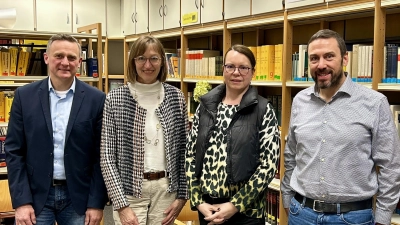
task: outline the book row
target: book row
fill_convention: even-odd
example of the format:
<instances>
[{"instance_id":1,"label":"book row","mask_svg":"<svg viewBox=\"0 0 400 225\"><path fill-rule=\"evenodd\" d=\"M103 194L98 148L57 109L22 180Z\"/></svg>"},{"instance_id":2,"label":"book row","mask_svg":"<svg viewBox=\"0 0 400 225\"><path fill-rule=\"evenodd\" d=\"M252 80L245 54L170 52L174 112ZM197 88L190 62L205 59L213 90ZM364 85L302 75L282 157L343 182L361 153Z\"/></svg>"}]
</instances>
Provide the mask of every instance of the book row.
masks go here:
<instances>
[{"instance_id":1,"label":"book row","mask_svg":"<svg viewBox=\"0 0 400 225\"><path fill-rule=\"evenodd\" d=\"M44 59L44 54L47 50L42 48L22 47L10 46L12 47L1 47L0 52L0 66L1 76L26 76L30 75L37 76L47 76L47 66ZM77 76L81 76L98 77L98 62L97 58L86 58L86 49L82 53L82 62L80 67L77 72Z\"/></svg>"},{"instance_id":2,"label":"book row","mask_svg":"<svg viewBox=\"0 0 400 225\"><path fill-rule=\"evenodd\" d=\"M348 53L348 64L342 68L351 75L353 81L360 82L372 82L373 66L373 46L371 45L354 44L354 45L347 45ZM387 44L384 47L384 55L382 77L382 83L400 83L400 47L396 44ZM313 80L309 70L308 61L307 45L299 45L299 51L292 54L292 81L311 81Z\"/></svg>"},{"instance_id":3,"label":"book row","mask_svg":"<svg viewBox=\"0 0 400 225\"><path fill-rule=\"evenodd\" d=\"M223 56L221 56L219 51L209 50L188 50L186 53L186 65L185 76L186 78L207 79L222 79L223 73ZM282 53L283 47L282 43L277 45L249 46L249 48L253 53L256 59L256 65L253 80L266 81L281 81L282 71Z\"/></svg>"},{"instance_id":4,"label":"book row","mask_svg":"<svg viewBox=\"0 0 400 225\"><path fill-rule=\"evenodd\" d=\"M8 122L9 120L10 112L12 104L14 97L14 92L12 91L0 91L0 122ZM0 134L0 136L2 135L4 134Z\"/></svg>"},{"instance_id":5,"label":"book row","mask_svg":"<svg viewBox=\"0 0 400 225\"><path fill-rule=\"evenodd\" d=\"M279 204L280 200L279 195L280 194L279 191L268 188L266 192L266 214L265 216L266 224L271 225L279 225Z\"/></svg>"}]
</instances>

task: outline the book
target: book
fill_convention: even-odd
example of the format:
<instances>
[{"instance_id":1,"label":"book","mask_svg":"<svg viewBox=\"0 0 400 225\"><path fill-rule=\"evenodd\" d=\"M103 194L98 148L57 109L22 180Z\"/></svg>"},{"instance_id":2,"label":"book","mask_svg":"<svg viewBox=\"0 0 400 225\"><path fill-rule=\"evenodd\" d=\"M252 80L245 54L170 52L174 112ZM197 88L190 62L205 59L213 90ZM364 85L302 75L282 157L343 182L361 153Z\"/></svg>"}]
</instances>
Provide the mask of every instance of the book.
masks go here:
<instances>
[{"instance_id":1,"label":"book","mask_svg":"<svg viewBox=\"0 0 400 225\"><path fill-rule=\"evenodd\" d=\"M4 112L5 118L5 122L9 122L11 108L14 97L14 93L12 91L8 91L4 93L5 95L5 108Z\"/></svg>"},{"instance_id":2,"label":"book","mask_svg":"<svg viewBox=\"0 0 400 225\"><path fill-rule=\"evenodd\" d=\"M91 77L95 78L99 77L98 70L98 62L97 58L88 58L87 61L87 73L89 77Z\"/></svg>"},{"instance_id":3,"label":"book","mask_svg":"<svg viewBox=\"0 0 400 225\"><path fill-rule=\"evenodd\" d=\"M283 54L283 44L277 44L279 45L275 45L275 49L274 66L275 64L274 71L274 80L277 81L281 81L282 72L283 68L282 60Z\"/></svg>"},{"instance_id":4,"label":"book","mask_svg":"<svg viewBox=\"0 0 400 225\"><path fill-rule=\"evenodd\" d=\"M1 75L4 76L9 76L10 66L10 54L8 49L4 48L2 48L1 51L1 69L2 67Z\"/></svg>"},{"instance_id":5,"label":"book","mask_svg":"<svg viewBox=\"0 0 400 225\"><path fill-rule=\"evenodd\" d=\"M5 122L5 95L3 91L0 91L0 122Z\"/></svg>"},{"instance_id":6,"label":"book","mask_svg":"<svg viewBox=\"0 0 400 225\"><path fill-rule=\"evenodd\" d=\"M110 80L109 83L109 91L110 91L124 85L124 81L122 80Z\"/></svg>"},{"instance_id":7,"label":"book","mask_svg":"<svg viewBox=\"0 0 400 225\"><path fill-rule=\"evenodd\" d=\"M19 59L18 54L18 48L12 47L13 48L9 48L10 57L10 61L9 76L16 76L17 74L17 60L19 64L20 63L18 59Z\"/></svg>"}]
</instances>

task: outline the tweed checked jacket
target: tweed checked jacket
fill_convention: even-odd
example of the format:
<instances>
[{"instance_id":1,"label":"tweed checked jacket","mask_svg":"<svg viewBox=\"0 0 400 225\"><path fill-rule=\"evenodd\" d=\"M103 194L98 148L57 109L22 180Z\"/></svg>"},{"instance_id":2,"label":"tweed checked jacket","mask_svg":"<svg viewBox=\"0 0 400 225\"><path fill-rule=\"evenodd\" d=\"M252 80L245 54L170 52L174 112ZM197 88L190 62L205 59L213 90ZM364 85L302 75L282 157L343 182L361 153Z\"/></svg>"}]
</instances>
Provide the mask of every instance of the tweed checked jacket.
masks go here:
<instances>
[{"instance_id":1,"label":"tweed checked jacket","mask_svg":"<svg viewBox=\"0 0 400 225\"><path fill-rule=\"evenodd\" d=\"M146 110L138 105L137 101L132 96L127 85L121 87L113 90L107 95L104 106L101 149L101 168L107 189L115 210L129 205L126 199L125 195L130 195L140 198L142 188L144 168L144 137ZM188 119L187 108L184 96L180 90L168 84L163 83L164 91L164 98L156 112L162 126L167 164L167 172L169 172L170 183L167 192L177 191L177 198L188 199L187 184L184 165L185 161L185 152L186 136L188 132Z\"/></svg>"}]
</instances>

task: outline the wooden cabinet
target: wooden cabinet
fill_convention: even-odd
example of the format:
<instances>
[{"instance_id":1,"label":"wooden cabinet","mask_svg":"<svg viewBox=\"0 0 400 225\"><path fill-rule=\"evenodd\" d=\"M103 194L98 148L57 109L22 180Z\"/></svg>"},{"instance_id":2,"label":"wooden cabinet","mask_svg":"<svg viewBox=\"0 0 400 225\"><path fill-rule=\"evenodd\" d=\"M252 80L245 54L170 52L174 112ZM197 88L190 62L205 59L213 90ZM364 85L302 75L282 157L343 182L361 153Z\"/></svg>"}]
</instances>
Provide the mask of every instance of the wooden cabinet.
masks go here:
<instances>
[{"instance_id":1,"label":"wooden cabinet","mask_svg":"<svg viewBox=\"0 0 400 225\"><path fill-rule=\"evenodd\" d=\"M175 0L164 0L164 29L168 29L177 28L181 26L180 17L181 8L180 7L180 2Z\"/></svg>"},{"instance_id":2,"label":"wooden cabinet","mask_svg":"<svg viewBox=\"0 0 400 225\"><path fill-rule=\"evenodd\" d=\"M150 0L149 3L149 29L150 31L154 31L163 30L164 28L164 18L165 10L166 12L168 8L167 6L164 10L164 0Z\"/></svg>"},{"instance_id":3,"label":"wooden cabinet","mask_svg":"<svg viewBox=\"0 0 400 225\"><path fill-rule=\"evenodd\" d=\"M136 29L136 34L140 34L149 32L149 4L148 0L136 0L136 11L135 15Z\"/></svg>"},{"instance_id":4,"label":"wooden cabinet","mask_svg":"<svg viewBox=\"0 0 400 225\"><path fill-rule=\"evenodd\" d=\"M200 0L182 0L181 3L181 8L182 6L181 12L181 16L182 26L185 26L199 24L200 22ZM188 14L191 14L196 17L196 21L193 21L189 24L185 24L184 21L183 17Z\"/></svg>"},{"instance_id":5,"label":"wooden cabinet","mask_svg":"<svg viewBox=\"0 0 400 225\"><path fill-rule=\"evenodd\" d=\"M105 0L73 0L73 5L72 3L73 9L73 32L77 32L77 28L90 24L98 23L102 23L102 36L106 36L106 4Z\"/></svg>"},{"instance_id":6,"label":"wooden cabinet","mask_svg":"<svg viewBox=\"0 0 400 225\"><path fill-rule=\"evenodd\" d=\"M10 28L11 27L7 27L3 26L6 24L1 24L1 17L0 20L0 27L5 28L20 30L28 30L33 31L34 29L34 4L33 0L0 0L0 7L1 5L0 13L2 9L3 10L11 9L15 9L16 13L16 20L14 26Z\"/></svg>"},{"instance_id":7,"label":"wooden cabinet","mask_svg":"<svg viewBox=\"0 0 400 225\"><path fill-rule=\"evenodd\" d=\"M278 0L271 1L259 0L252 0L252 15L256 15L257 14L271 12L281 10L283 9L283 6L282 1Z\"/></svg>"},{"instance_id":8,"label":"wooden cabinet","mask_svg":"<svg viewBox=\"0 0 400 225\"><path fill-rule=\"evenodd\" d=\"M79 0L36 0L36 7L37 31L58 32L77 32L77 28L91 24L98 23L102 23L102 35L106 36L106 7L105 0L87 0L83 1Z\"/></svg>"},{"instance_id":9,"label":"wooden cabinet","mask_svg":"<svg viewBox=\"0 0 400 225\"><path fill-rule=\"evenodd\" d=\"M107 35L107 37L121 37L122 35L122 30L121 15L122 13L121 0L106 0L106 11L107 9L106 23L105 28L103 24L103 29L106 29Z\"/></svg>"},{"instance_id":10,"label":"wooden cabinet","mask_svg":"<svg viewBox=\"0 0 400 225\"><path fill-rule=\"evenodd\" d=\"M178 1L174 0L150 0L149 3L149 28L150 32L153 31L157 31L165 29L177 28L180 27L180 5Z\"/></svg>"},{"instance_id":11,"label":"wooden cabinet","mask_svg":"<svg viewBox=\"0 0 400 225\"><path fill-rule=\"evenodd\" d=\"M225 13L224 19L229 19L241 17L250 15L251 4L251 0L238 0L234 2L235 3L225 1L224 8L224 15ZM266 1L264 1L264 4L266 4Z\"/></svg>"},{"instance_id":12,"label":"wooden cabinet","mask_svg":"<svg viewBox=\"0 0 400 225\"><path fill-rule=\"evenodd\" d=\"M135 4L135 0L122 0L122 6L123 10L121 14L122 30L122 34L125 35L135 34L136 26L136 17Z\"/></svg>"},{"instance_id":13,"label":"wooden cabinet","mask_svg":"<svg viewBox=\"0 0 400 225\"><path fill-rule=\"evenodd\" d=\"M181 16L182 26L195 25L195 24L213 22L218 21L222 21L223 19L223 0L192 0L188 1L186 0L182 0L181 3L182 8L181 12L182 12ZM183 21L183 17L189 14L193 14L190 16L197 16L197 22L193 22L188 24L184 24Z\"/></svg>"},{"instance_id":14,"label":"wooden cabinet","mask_svg":"<svg viewBox=\"0 0 400 225\"><path fill-rule=\"evenodd\" d=\"M218 21L222 21L224 17L223 16L223 0L201 0L200 9L201 10L201 14L200 19L201 19L201 23L205 23Z\"/></svg>"},{"instance_id":15,"label":"wooden cabinet","mask_svg":"<svg viewBox=\"0 0 400 225\"><path fill-rule=\"evenodd\" d=\"M53 32L72 32L72 17L71 4L71 0L56 0L58 1L50 0L36 0L36 15L37 23L36 30L42 32L40 31Z\"/></svg>"},{"instance_id":16,"label":"wooden cabinet","mask_svg":"<svg viewBox=\"0 0 400 225\"><path fill-rule=\"evenodd\" d=\"M123 6L122 25L123 30L122 31L123 35L128 35L145 33L149 32L149 4L148 0L123 0L122 6Z\"/></svg>"}]
</instances>

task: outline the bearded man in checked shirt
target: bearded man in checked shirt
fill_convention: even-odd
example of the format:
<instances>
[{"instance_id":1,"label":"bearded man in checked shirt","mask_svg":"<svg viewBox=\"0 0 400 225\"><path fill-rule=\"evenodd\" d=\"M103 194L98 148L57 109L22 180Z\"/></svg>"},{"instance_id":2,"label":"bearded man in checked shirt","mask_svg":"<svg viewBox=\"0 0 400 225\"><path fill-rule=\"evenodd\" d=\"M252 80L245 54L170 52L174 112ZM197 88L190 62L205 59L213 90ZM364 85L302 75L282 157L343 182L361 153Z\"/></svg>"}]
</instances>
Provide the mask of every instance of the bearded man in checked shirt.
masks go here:
<instances>
[{"instance_id":1,"label":"bearded man in checked shirt","mask_svg":"<svg viewBox=\"0 0 400 225\"><path fill-rule=\"evenodd\" d=\"M383 94L353 82L350 74L343 71L343 66L347 66L349 56L343 38L336 32L329 30L321 30L312 36L308 44L308 55L310 71L315 85L299 92L293 100L289 131L284 155L286 171L281 186L283 203L289 218L289 225L333 224L337 225L342 224L390 224L392 213L399 199L400 169L400 143L387 98ZM376 208L373 212L373 198L376 194Z\"/></svg>"}]
</instances>

